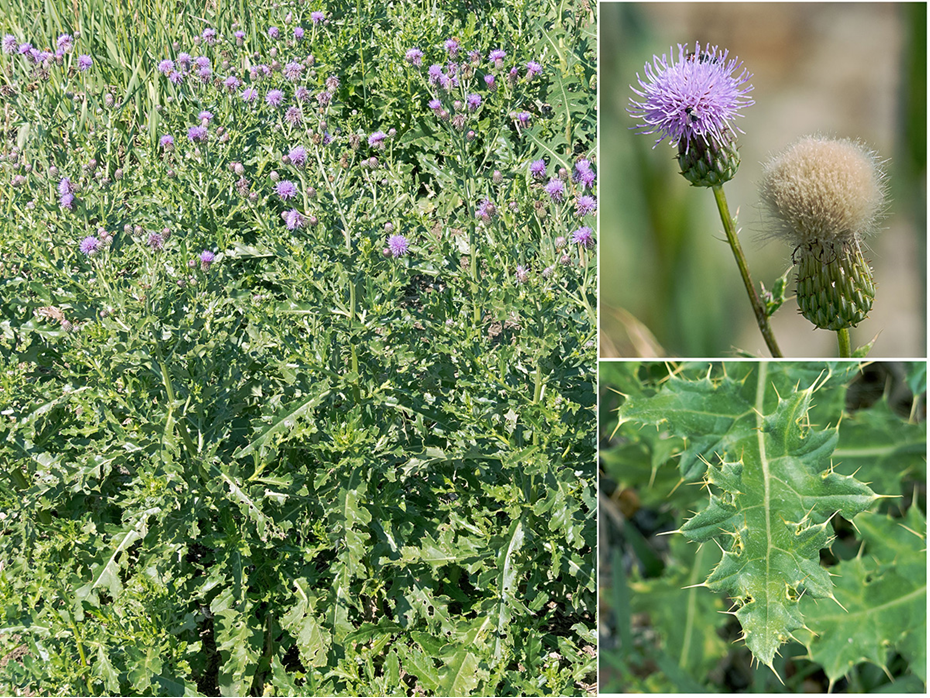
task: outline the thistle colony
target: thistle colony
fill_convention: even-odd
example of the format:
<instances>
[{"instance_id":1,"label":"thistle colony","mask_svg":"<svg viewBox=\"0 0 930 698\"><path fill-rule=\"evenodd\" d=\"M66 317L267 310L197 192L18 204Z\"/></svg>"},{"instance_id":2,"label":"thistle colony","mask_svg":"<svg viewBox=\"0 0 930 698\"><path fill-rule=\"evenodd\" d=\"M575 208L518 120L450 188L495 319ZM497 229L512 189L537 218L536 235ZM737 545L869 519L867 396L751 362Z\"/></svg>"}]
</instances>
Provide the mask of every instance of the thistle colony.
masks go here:
<instances>
[{"instance_id":1,"label":"thistle colony","mask_svg":"<svg viewBox=\"0 0 930 698\"><path fill-rule=\"evenodd\" d=\"M383 165L379 159L399 137L395 128L347 133L331 123L330 106L339 99L341 80L335 73L322 78L310 49L314 33L325 30L330 20L325 12L314 11L306 28L288 15L283 26L268 26L265 41L272 44L266 55L246 51L247 34L237 27L228 38L208 26L188 50L176 41L170 55L156 64L156 76L177 89L192 92L198 101L248 113L293 139L280 158L281 170L266 175L264 185L251 179L241 156L230 151L233 124L219 123L214 108L198 110L183 131L158 135L154 153L170 165L187 158L221 157L236 177L235 187L240 196L276 211L286 231L296 231L320 224L317 189L311 183L317 148L348 148L357 152L369 148L358 161L363 171L373 177ZM490 107L488 98L499 91L512 95L544 74L543 64L535 60L513 65L503 47L484 54L477 50L467 51L455 37L442 41L443 62L426 64L426 52L417 46L406 50L401 60L422 74L431 95L424 106L434 118L469 141L475 140L478 121ZM528 174L541 198L534 207L542 218L548 207L556 207L558 221L578 220L578 227L553 239L563 266L574 262L566 247L570 241L580 249L594 247L594 227L584 222L597 213L597 200L591 193L597 176L590 160L578 157L570 171L563 167L551 169L544 158L528 163ZM58 68L92 71L95 64L91 55L72 56L81 33L60 35L56 51L40 50L8 33L1 41L4 53L21 56L37 72ZM49 166L46 177L55 177L61 211L79 213L94 184L110 183L105 171L93 160L78 174L66 175ZM409 254L415 246L409 235L388 222L385 227L383 256L396 259ZM127 223L124 232L157 253L165 249L173 231L167 226L153 232ZM113 244L113 234L102 226L76 243L78 251L88 257L100 256ZM498 205L486 195L471 203L477 223L489 223L498 215ZM537 116L524 107L512 110L508 116L517 133L531 127ZM206 271L221 257L221 249L206 249L188 265ZM523 263L513 273L517 283L526 281L531 273ZM25 188L27 175L16 175L14 185ZM548 266L540 273L547 279L556 268ZM495 170L492 181L499 184L505 177ZM229 58L237 48L239 60ZM516 211L517 202L507 204ZM193 275L185 281L197 283ZM19 151L9 157L19 159Z\"/></svg>"}]
</instances>

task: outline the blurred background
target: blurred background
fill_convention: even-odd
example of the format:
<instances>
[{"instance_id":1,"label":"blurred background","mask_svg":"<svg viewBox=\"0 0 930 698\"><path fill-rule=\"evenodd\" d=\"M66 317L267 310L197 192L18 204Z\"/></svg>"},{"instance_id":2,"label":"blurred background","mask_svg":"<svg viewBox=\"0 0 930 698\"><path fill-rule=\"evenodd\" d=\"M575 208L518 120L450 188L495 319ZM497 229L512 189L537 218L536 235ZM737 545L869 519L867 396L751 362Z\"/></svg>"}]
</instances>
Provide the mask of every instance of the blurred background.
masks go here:
<instances>
[{"instance_id":1,"label":"blurred background","mask_svg":"<svg viewBox=\"0 0 930 698\"><path fill-rule=\"evenodd\" d=\"M779 239L768 239L758 192L763 162L805 134L860 140L887 161L890 201L882 232L866 241L878 288L870 317L851 332L854 349L877 338L869 357L926 357L926 24L926 3L600 3L600 172L603 191L611 192L600 200L600 352L603 357L671 356L688 357L727 357L742 352L769 357L738 272L710 190L691 187L679 173L674 147L630 130L635 122L626 111L636 78L646 63L683 43L719 45L744 62L752 77L754 103L738 121L741 165L737 176L723 187L741 230L740 238L757 290L761 281L767 289L790 267L791 248ZM836 356L836 333L816 328L797 311L793 272L789 277L788 300L771 320L786 358Z\"/></svg>"}]
</instances>

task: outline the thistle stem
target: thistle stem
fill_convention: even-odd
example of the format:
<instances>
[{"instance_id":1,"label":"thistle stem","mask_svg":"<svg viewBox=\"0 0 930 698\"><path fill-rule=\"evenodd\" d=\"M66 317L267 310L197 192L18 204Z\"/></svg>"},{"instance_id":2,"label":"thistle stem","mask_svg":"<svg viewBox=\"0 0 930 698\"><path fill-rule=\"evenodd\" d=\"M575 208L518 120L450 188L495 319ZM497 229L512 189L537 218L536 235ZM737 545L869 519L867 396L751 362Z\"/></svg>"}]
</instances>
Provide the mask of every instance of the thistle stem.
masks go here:
<instances>
[{"instance_id":1,"label":"thistle stem","mask_svg":"<svg viewBox=\"0 0 930 698\"><path fill-rule=\"evenodd\" d=\"M843 328L836 331L838 340L839 356L841 358L851 358L852 355L851 350L851 342L848 328Z\"/></svg>"},{"instance_id":2,"label":"thistle stem","mask_svg":"<svg viewBox=\"0 0 930 698\"><path fill-rule=\"evenodd\" d=\"M712 187L715 198L728 240L738 266L755 314L757 323L768 348L774 358L782 358L783 355L778 345L769 321L767 312L756 291L751 278L746 260L739 242L734 221L729 211L727 201L721 184Z\"/></svg>"}]
</instances>

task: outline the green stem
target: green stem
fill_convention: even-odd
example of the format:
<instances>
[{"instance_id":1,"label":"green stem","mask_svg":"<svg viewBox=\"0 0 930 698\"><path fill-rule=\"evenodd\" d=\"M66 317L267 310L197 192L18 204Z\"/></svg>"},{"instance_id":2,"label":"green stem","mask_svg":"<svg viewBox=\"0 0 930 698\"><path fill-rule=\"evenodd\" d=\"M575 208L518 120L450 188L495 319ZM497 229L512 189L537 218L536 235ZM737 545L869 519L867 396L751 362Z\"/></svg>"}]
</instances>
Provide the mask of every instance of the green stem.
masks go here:
<instances>
[{"instance_id":1,"label":"green stem","mask_svg":"<svg viewBox=\"0 0 930 698\"><path fill-rule=\"evenodd\" d=\"M193 459L196 454L197 450L189 433L183 421L179 420L174 421L174 404L176 399L168 369L161 356L161 353L156 344L157 361L160 368L168 399L168 419L176 424L181 437L189 456Z\"/></svg>"},{"instance_id":2,"label":"green stem","mask_svg":"<svg viewBox=\"0 0 930 698\"><path fill-rule=\"evenodd\" d=\"M83 643L81 636L70 612L68 615L68 621L74 636L82 667L86 667L89 666L85 655ZM85 681L88 691L88 695L93 695L92 682L90 676L85 673Z\"/></svg>"},{"instance_id":3,"label":"green stem","mask_svg":"<svg viewBox=\"0 0 930 698\"><path fill-rule=\"evenodd\" d=\"M783 358L782 354L772 330L766 310L754 287L745 257L738 239L735 224L729 211L722 185L712 186L717 205L726 234L752 305L758 326L771 353L774 358Z\"/></svg>"},{"instance_id":4,"label":"green stem","mask_svg":"<svg viewBox=\"0 0 930 698\"><path fill-rule=\"evenodd\" d=\"M852 358L850 337L848 328L843 328L838 330L837 329L837 334L839 353L839 357L844 358Z\"/></svg>"},{"instance_id":5,"label":"green stem","mask_svg":"<svg viewBox=\"0 0 930 698\"><path fill-rule=\"evenodd\" d=\"M316 157L322 179L326 186L333 201L342 224L344 240L347 256L351 260L352 250L351 234L349 224L333 185L329 180L324 164L317 148ZM357 350L355 342L350 342L350 367L356 378L352 388L353 397L357 404L360 400L360 388L358 383L359 373ZM357 302L356 295L356 281L353 277L349 282L349 320L350 326L355 323Z\"/></svg>"}]
</instances>

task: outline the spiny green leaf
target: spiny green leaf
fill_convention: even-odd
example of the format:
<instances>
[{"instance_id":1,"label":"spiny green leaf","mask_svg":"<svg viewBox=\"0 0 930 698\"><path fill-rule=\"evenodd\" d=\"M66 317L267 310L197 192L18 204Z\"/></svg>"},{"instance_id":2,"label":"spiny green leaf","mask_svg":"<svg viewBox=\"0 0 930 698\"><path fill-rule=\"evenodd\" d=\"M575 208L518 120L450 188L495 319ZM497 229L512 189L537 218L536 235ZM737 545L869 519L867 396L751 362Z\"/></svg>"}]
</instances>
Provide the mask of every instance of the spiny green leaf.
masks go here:
<instances>
[{"instance_id":1,"label":"spiny green leaf","mask_svg":"<svg viewBox=\"0 0 930 698\"><path fill-rule=\"evenodd\" d=\"M801 636L812 660L822 665L832 685L860 662L870 662L886 669L890 650L896 650L907 657L911 669L926 682L926 520L916 505L912 505L903 520L865 512L856 517L854 521L864 541L864 548L855 559L842 562L832 570L838 604L804 598L801 605L809 631L802 631Z\"/></svg>"},{"instance_id":2,"label":"spiny green leaf","mask_svg":"<svg viewBox=\"0 0 930 698\"><path fill-rule=\"evenodd\" d=\"M850 519L878 499L866 485L833 471L830 458L837 442L837 428L817 429L810 425L809 414L814 391L836 379L832 367L819 364L820 372L811 380L809 367L799 364L725 364L722 377L713 378L711 372L695 378L672 376L654 397L636 400L632 410L623 404L620 418L669 425L674 432L686 438L696 434L689 449L693 460L701 456L708 464L704 480L711 492L708 506L680 527L683 535L696 542L716 541L724 551L721 560L703 584L712 590L731 594L746 642L756 659L771 667L777 649L805 624L797 604L801 594L830 599L833 590L828 572L820 566L819 551L831 541L830 518L838 513ZM842 375L850 369L837 367Z\"/></svg>"}]
</instances>

